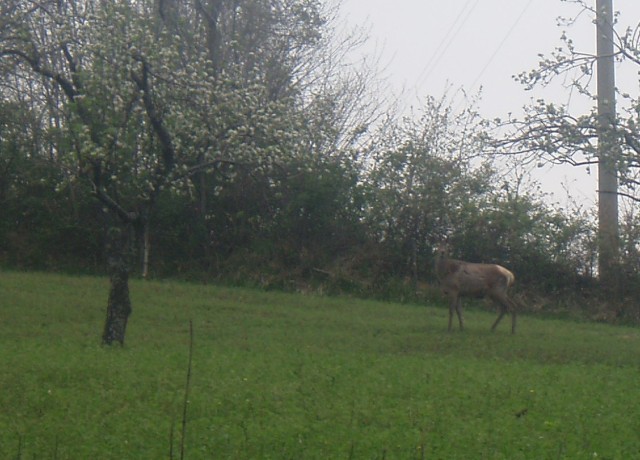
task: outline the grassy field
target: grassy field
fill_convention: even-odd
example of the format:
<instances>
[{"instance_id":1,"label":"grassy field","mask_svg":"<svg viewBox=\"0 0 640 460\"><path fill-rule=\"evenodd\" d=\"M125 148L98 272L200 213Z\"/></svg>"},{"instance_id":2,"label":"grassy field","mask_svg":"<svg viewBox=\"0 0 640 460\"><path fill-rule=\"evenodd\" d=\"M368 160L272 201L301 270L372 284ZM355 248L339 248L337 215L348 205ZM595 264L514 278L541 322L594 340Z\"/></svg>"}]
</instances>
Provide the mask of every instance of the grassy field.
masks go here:
<instances>
[{"instance_id":1,"label":"grassy field","mask_svg":"<svg viewBox=\"0 0 640 460\"><path fill-rule=\"evenodd\" d=\"M495 313L467 310L465 333L446 333L446 308L287 294L169 282L131 282L133 309L125 347L102 348L99 342L109 282L102 278L0 272L0 458L113 459L169 459L172 423L175 427L173 458L179 458L180 431L189 348L189 320L194 324L194 350L185 444L185 459L216 459L631 459L640 457L640 329L521 317L517 336L510 336L508 319L493 334L488 331Z\"/></svg>"}]
</instances>

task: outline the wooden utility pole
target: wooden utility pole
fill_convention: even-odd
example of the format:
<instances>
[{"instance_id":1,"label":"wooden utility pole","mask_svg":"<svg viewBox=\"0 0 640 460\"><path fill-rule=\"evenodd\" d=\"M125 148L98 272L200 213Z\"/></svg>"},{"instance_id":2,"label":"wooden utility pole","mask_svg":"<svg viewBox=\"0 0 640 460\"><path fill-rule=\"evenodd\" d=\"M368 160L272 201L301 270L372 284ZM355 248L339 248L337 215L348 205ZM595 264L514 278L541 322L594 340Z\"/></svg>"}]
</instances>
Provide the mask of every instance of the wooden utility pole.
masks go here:
<instances>
[{"instance_id":1,"label":"wooden utility pole","mask_svg":"<svg viewBox=\"0 0 640 460\"><path fill-rule=\"evenodd\" d=\"M614 51L613 40L613 9L612 0L596 0L597 65L597 97L598 119L598 201L599 233L598 237L599 255L599 273L601 280L607 284L618 279L617 271L619 250L618 217L617 172L616 164L618 148L615 131L616 116L615 97Z\"/></svg>"}]
</instances>

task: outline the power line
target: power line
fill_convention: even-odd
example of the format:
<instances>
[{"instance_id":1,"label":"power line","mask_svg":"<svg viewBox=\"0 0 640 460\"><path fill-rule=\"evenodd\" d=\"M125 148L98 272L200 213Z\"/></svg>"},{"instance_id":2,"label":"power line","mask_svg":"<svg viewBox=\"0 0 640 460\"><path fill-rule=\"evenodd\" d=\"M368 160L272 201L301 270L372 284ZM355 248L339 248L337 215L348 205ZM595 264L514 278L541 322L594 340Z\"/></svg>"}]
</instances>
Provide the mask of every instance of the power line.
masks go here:
<instances>
[{"instance_id":1,"label":"power line","mask_svg":"<svg viewBox=\"0 0 640 460\"><path fill-rule=\"evenodd\" d=\"M479 0L468 0L458 13L458 14L446 33L440 41L436 49L425 66L425 67L419 76L417 81L419 87L425 82L436 68L442 58L459 33L460 33L471 14L479 2ZM470 4L474 1L473 5Z\"/></svg>"},{"instance_id":2,"label":"power line","mask_svg":"<svg viewBox=\"0 0 640 460\"><path fill-rule=\"evenodd\" d=\"M533 0L529 0L527 4L523 8L518 16L514 21L483 67L476 77L473 82L469 88L469 92L473 91L480 80L493 61L518 25L522 19L533 2ZM458 110L460 105L464 101L460 101L457 105L455 111Z\"/></svg>"},{"instance_id":3,"label":"power line","mask_svg":"<svg viewBox=\"0 0 640 460\"><path fill-rule=\"evenodd\" d=\"M490 57L485 65L479 73L471 85L470 90L473 90L484 73L489 67L495 58L509 38L523 17L530 6L533 2L533 0L529 0L529 1L524 7L512 25L494 51Z\"/></svg>"}]
</instances>

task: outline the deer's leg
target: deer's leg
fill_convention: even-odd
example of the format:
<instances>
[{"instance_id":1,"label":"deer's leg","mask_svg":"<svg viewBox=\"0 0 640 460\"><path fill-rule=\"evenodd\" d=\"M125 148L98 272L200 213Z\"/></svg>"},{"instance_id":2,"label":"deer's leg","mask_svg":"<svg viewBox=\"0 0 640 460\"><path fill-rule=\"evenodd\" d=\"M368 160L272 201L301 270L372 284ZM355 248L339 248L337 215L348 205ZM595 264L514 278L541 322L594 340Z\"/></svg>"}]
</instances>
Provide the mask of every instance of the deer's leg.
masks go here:
<instances>
[{"instance_id":1,"label":"deer's leg","mask_svg":"<svg viewBox=\"0 0 640 460\"><path fill-rule=\"evenodd\" d=\"M512 334L515 334L516 328L516 322L517 310L516 305L510 298L509 300L510 307L512 318Z\"/></svg>"},{"instance_id":2,"label":"deer's leg","mask_svg":"<svg viewBox=\"0 0 640 460\"><path fill-rule=\"evenodd\" d=\"M491 296L494 301L498 304L499 308L499 313L498 317L494 323L491 328L492 332L495 329L509 309L508 299L504 296L497 293Z\"/></svg>"},{"instance_id":3,"label":"deer's leg","mask_svg":"<svg viewBox=\"0 0 640 460\"><path fill-rule=\"evenodd\" d=\"M450 299L449 306L449 314L448 331L450 332L452 329L452 323L455 305L457 301L456 296L452 295Z\"/></svg>"},{"instance_id":4,"label":"deer's leg","mask_svg":"<svg viewBox=\"0 0 640 460\"><path fill-rule=\"evenodd\" d=\"M464 329L464 322L462 309L461 300L460 296L458 296L455 308L456 308L456 312L458 317L459 323L459 327L461 331Z\"/></svg>"},{"instance_id":5,"label":"deer's leg","mask_svg":"<svg viewBox=\"0 0 640 460\"><path fill-rule=\"evenodd\" d=\"M498 317L494 323L491 328L492 331L495 330L495 329L506 313L506 309L501 303L499 306L500 309Z\"/></svg>"},{"instance_id":6,"label":"deer's leg","mask_svg":"<svg viewBox=\"0 0 640 460\"><path fill-rule=\"evenodd\" d=\"M512 317L512 334L515 334L516 320L516 307L514 303L508 298L506 294L502 295L497 295L492 298L498 303L500 308L500 312L498 317L494 323L491 330L495 330L496 327L502 319L507 312L510 312Z\"/></svg>"}]
</instances>

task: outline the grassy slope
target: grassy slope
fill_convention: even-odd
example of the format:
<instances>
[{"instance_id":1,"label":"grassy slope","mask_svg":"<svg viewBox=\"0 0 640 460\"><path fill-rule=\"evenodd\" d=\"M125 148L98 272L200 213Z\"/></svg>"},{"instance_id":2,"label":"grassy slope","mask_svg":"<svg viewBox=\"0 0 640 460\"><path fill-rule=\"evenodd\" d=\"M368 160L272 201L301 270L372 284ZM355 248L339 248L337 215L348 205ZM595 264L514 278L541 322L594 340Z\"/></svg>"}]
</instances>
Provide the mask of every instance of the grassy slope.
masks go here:
<instances>
[{"instance_id":1,"label":"grassy slope","mask_svg":"<svg viewBox=\"0 0 640 460\"><path fill-rule=\"evenodd\" d=\"M518 336L511 336L507 319L494 335L488 332L495 315L477 311L467 311L467 332L447 334L445 308L306 296L165 282L132 282L133 312L124 349L98 346L109 283L106 279L0 272L0 458L50 458L153 459L169 457L169 434L174 421L179 432L189 340L189 319L193 320L195 335L193 374L187 430L186 458L491 458L638 458L640 454L640 371L640 333L639 329L521 317Z\"/></svg>"}]
</instances>

